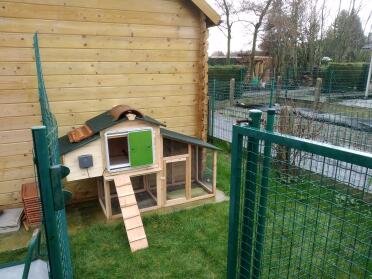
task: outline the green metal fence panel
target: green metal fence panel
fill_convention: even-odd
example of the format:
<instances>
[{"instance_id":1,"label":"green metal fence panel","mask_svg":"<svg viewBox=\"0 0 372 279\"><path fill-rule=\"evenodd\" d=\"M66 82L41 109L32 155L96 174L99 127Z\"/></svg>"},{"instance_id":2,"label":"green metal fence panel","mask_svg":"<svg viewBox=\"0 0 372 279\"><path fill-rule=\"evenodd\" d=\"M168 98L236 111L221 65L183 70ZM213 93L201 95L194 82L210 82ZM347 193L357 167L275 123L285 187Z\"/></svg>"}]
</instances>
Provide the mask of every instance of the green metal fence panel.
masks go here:
<instances>
[{"instance_id":1,"label":"green metal fence panel","mask_svg":"<svg viewBox=\"0 0 372 279\"><path fill-rule=\"evenodd\" d=\"M232 126L241 120L248 119L248 111L255 108L264 111L271 107L275 108L283 121L278 121L273 130L283 133L291 134L300 137L363 151L372 152L372 98L372 91L368 99L364 99L365 91L357 86L344 86L346 82L352 81L354 76L365 76L364 72L347 65L348 71L337 68L332 70L326 69L328 75L324 76L324 70L316 68L294 72L288 69L287 73L275 77L271 75L262 76L258 86L252 85L248 78L237 79L232 83L227 79L215 75L209 76L209 98L210 102L209 111L209 125L208 134L210 138L231 142ZM292 107L289 115L284 113L288 107Z\"/></svg>"},{"instance_id":2,"label":"green metal fence panel","mask_svg":"<svg viewBox=\"0 0 372 279\"><path fill-rule=\"evenodd\" d=\"M48 254L50 265L52 278L72 278L72 267L69 246L63 188L61 179L66 175L65 169L61 166L61 162L58 143L58 127L55 117L50 109L44 82L40 57L37 34L34 35L34 42L35 54L38 82L38 87L39 97L42 119L44 127L35 129L33 131L35 151L39 150L36 154L36 163L38 171L38 177L40 192L45 194L42 197L45 230L48 246Z\"/></svg>"},{"instance_id":3,"label":"green metal fence panel","mask_svg":"<svg viewBox=\"0 0 372 279\"><path fill-rule=\"evenodd\" d=\"M232 160L228 258L228 278L372 278L372 154L273 132L273 112L268 111L266 131L251 126L233 126Z\"/></svg>"}]
</instances>

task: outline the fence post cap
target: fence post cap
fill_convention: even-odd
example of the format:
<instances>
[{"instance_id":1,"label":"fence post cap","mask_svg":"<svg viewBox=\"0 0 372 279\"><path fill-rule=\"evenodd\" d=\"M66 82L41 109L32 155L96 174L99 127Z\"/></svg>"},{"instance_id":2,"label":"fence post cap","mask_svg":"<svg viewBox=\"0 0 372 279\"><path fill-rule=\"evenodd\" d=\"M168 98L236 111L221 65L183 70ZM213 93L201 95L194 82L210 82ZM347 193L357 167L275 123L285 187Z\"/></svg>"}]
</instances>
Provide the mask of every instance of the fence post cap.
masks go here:
<instances>
[{"instance_id":1,"label":"fence post cap","mask_svg":"<svg viewBox=\"0 0 372 279\"><path fill-rule=\"evenodd\" d=\"M270 115L275 115L276 113L276 109L274 108L268 108L267 113Z\"/></svg>"}]
</instances>

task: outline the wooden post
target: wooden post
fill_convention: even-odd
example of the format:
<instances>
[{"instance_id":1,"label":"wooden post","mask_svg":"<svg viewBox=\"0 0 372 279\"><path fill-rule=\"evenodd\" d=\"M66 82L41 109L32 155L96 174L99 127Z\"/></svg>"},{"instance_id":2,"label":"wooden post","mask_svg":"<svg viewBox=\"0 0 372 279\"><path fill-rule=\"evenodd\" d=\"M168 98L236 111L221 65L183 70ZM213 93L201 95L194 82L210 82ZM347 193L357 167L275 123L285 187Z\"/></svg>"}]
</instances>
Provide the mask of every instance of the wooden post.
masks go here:
<instances>
[{"instance_id":1,"label":"wooden post","mask_svg":"<svg viewBox=\"0 0 372 279\"><path fill-rule=\"evenodd\" d=\"M321 91L322 83L322 78L317 78L316 83L315 89L314 92L314 107L317 108L319 107Z\"/></svg>"},{"instance_id":2,"label":"wooden post","mask_svg":"<svg viewBox=\"0 0 372 279\"><path fill-rule=\"evenodd\" d=\"M279 99L281 94L280 95L281 91L281 76L279 76L278 75L276 84L275 99L275 103L279 103Z\"/></svg>"},{"instance_id":3,"label":"wooden post","mask_svg":"<svg viewBox=\"0 0 372 279\"><path fill-rule=\"evenodd\" d=\"M109 181L103 178L104 190L105 203L106 209L106 216L107 220L110 220L112 217L112 209L111 200L110 185Z\"/></svg>"},{"instance_id":4,"label":"wooden post","mask_svg":"<svg viewBox=\"0 0 372 279\"><path fill-rule=\"evenodd\" d=\"M192 186L191 177L191 152L192 154L191 144L188 144L188 155L189 155L186 160L186 176L185 187L186 199L188 200L192 198L192 194L191 190Z\"/></svg>"},{"instance_id":5,"label":"wooden post","mask_svg":"<svg viewBox=\"0 0 372 279\"><path fill-rule=\"evenodd\" d=\"M235 91L235 78L231 78L230 81L230 87L229 96L230 102L230 106L234 106L234 101L235 97L234 99L235 95L234 97Z\"/></svg>"},{"instance_id":6,"label":"wooden post","mask_svg":"<svg viewBox=\"0 0 372 279\"><path fill-rule=\"evenodd\" d=\"M213 153L213 168L212 166L213 170L211 171L213 171L212 188L212 193L215 194L216 194L216 189L217 173L217 151L214 150Z\"/></svg>"}]
</instances>

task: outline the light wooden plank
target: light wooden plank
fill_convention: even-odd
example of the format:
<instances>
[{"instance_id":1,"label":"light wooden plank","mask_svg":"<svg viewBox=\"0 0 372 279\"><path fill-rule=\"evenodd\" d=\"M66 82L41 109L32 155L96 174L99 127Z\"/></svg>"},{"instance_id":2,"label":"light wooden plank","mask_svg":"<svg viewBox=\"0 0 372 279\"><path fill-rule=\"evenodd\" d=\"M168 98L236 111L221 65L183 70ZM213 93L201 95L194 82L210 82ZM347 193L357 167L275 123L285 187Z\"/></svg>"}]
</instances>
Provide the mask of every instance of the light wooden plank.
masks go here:
<instances>
[{"instance_id":1,"label":"light wooden plank","mask_svg":"<svg viewBox=\"0 0 372 279\"><path fill-rule=\"evenodd\" d=\"M209 5L207 1L203 0L191 0L208 18L212 23L212 25L219 25L221 21L221 16Z\"/></svg>"},{"instance_id":2,"label":"light wooden plank","mask_svg":"<svg viewBox=\"0 0 372 279\"><path fill-rule=\"evenodd\" d=\"M11 143L20 142L31 141L32 138L31 131L30 129L27 129L23 130L18 130L4 131L0 131L0 144L5 143ZM1 153L0 155L1 157Z\"/></svg>"},{"instance_id":3,"label":"light wooden plank","mask_svg":"<svg viewBox=\"0 0 372 279\"><path fill-rule=\"evenodd\" d=\"M83 8L77 7L54 5L34 5L31 0L30 4L24 3L11 3L1 1L0 16L5 17L20 18L49 19L69 21L83 21L113 23L130 23L139 24L162 25L198 26L198 21L188 9L179 10L177 12L170 13L169 11L159 12L148 11L100 9L88 7Z\"/></svg>"},{"instance_id":4,"label":"light wooden plank","mask_svg":"<svg viewBox=\"0 0 372 279\"><path fill-rule=\"evenodd\" d=\"M122 186L121 184L114 184L116 185L117 193L118 197L122 197L127 196L134 195L134 192L132 187L130 183ZM117 178L116 176L115 179Z\"/></svg>"},{"instance_id":5,"label":"light wooden plank","mask_svg":"<svg viewBox=\"0 0 372 279\"><path fill-rule=\"evenodd\" d=\"M134 252L138 251L139 250L144 249L148 247L148 242L147 238L143 238L145 239L141 239L130 243L131 251Z\"/></svg>"},{"instance_id":6,"label":"light wooden plank","mask_svg":"<svg viewBox=\"0 0 372 279\"><path fill-rule=\"evenodd\" d=\"M15 155L28 154L32 152L32 142L22 142L20 143L14 143L4 144L0 144L0 154L3 156L10 156Z\"/></svg>"},{"instance_id":7,"label":"light wooden plank","mask_svg":"<svg viewBox=\"0 0 372 279\"><path fill-rule=\"evenodd\" d=\"M196 62L198 58L198 51L166 50L130 50L108 49L76 49L54 48L43 48L40 50L43 62L92 62L147 62L145 61L154 62ZM24 62L32 62L34 59L34 50L31 48L14 48L0 47L0 61L9 62L13 62L17 61Z\"/></svg>"},{"instance_id":8,"label":"light wooden plank","mask_svg":"<svg viewBox=\"0 0 372 279\"><path fill-rule=\"evenodd\" d=\"M90 75L129 74L174 74L197 73L197 68L196 63L190 62L120 62L46 62L42 64L44 76L55 75ZM31 76L36 75L35 62L0 62L0 76L28 75Z\"/></svg>"},{"instance_id":9,"label":"light wooden plank","mask_svg":"<svg viewBox=\"0 0 372 279\"><path fill-rule=\"evenodd\" d=\"M122 98L124 99L136 97L146 98L151 97L169 96L188 95L196 95L198 91L198 84L183 84L179 85L161 85L141 86L107 87L62 88L47 89L48 99L53 102L62 101L85 100L110 99L118 99ZM38 93L36 89L8 90L0 90L0 103L38 103Z\"/></svg>"},{"instance_id":10,"label":"light wooden plank","mask_svg":"<svg viewBox=\"0 0 372 279\"><path fill-rule=\"evenodd\" d=\"M171 127L185 126L185 124L190 125L190 124L195 125L195 121L190 121L196 117L194 113L196 107L192 106L187 106L185 103L185 106L179 107L169 107L166 112L162 107L156 108L150 108L142 109L143 113L149 115L162 122L166 123L168 128ZM41 124L40 116L21 116L17 117L0 117L0 131L4 131L16 129L29 129L33 126L36 126ZM62 127L67 126L70 128L84 123L87 120L94 116L98 115L98 113L106 111L108 107L106 107L100 111L87 112L75 113L68 113L56 114L58 124ZM169 118L167 116L174 114L178 116Z\"/></svg>"},{"instance_id":11,"label":"light wooden plank","mask_svg":"<svg viewBox=\"0 0 372 279\"><path fill-rule=\"evenodd\" d=\"M114 178L114 182L117 188L118 187L124 186L126 185L130 185L131 183L130 177L126 175L119 175ZM130 187L131 189L131 186ZM124 192L124 189L123 190Z\"/></svg>"},{"instance_id":12,"label":"light wooden plank","mask_svg":"<svg viewBox=\"0 0 372 279\"><path fill-rule=\"evenodd\" d=\"M139 216L140 214L139 210L137 205L132 205L134 206L125 207L121 209L122 213L124 219L131 218L136 217L134 216Z\"/></svg>"},{"instance_id":13,"label":"light wooden plank","mask_svg":"<svg viewBox=\"0 0 372 279\"><path fill-rule=\"evenodd\" d=\"M33 157L31 153L27 154L26 154L7 156L0 156L0 169L4 169L15 168L26 166L32 166L33 164ZM1 185L0 188L1 190Z\"/></svg>"},{"instance_id":14,"label":"light wooden plank","mask_svg":"<svg viewBox=\"0 0 372 279\"><path fill-rule=\"evenodd\" d=\"M36 126L41 124L41 117L39 116L29 116L25 117L23 116L19 116L17 117L0 117L0 130L3 131L9 130L26 129L33 127L31 126Z\"/></svg>"},{"instance_id":15,"label":"light wooden plank","mask_svg":"<svg viewBox=\"0 0 372 279\"><path fill-rule=\"evenodd\" d=\"M107 110L117 105L124 103L128 105L144 111L150 111L150 112L156 108L164 108L164 106L168 106L177 107L195 105L196 103L196 95L187 95L185 96L150 97L144 102L143 98L114 99L94 100L68 101L54 102L50 102L51 109L55 114L62 113L83 112L94 111ZM37 103L22 103L20 104L3 104L0 113L0 117L28 115L33 116L40 115L40 109ZM156 113L145 113L147 114L156 117ZM177 111L177 108L172 110Z\"/></svg>"},{"instance_id":16,"label":"light wooden plank","mask_svg":"<svg viewBox=\"0 0 372 279\"><path fill-rule=\"evenodd\" d=\"M20 192L18 191L14 192L0 194L0 206L10 205L13 204L20 203L22 202L20 194Z\"/></svg>"},{"instance_id":17,"label":"light wooden plank","mask_svg":"<svg viewBox=\"0 0 372 279\"><path fill-rule=\"evenodd\" d=\"M23 33L31 33L36 32L40 33L40 41L43 33L52 34L79 35L83 34L88 35L116 36L129 37L173 38L196 39L200 37L199 28L195 27L179 26L142 25L138 24L127 24L107 23L85 22L61 21L51 20L35 19L7 18L3 17L1 21L0 32L18 33L21 29Z\"/></svg>"},{"instance_id":18,"label":"light wooden plank","mask_svg":"<svg viewBox=\"0 0 372 279\"><path fill-rule=\"evenodd\" d=\"M12 192L19 192L21 189L22 184L32 182L36 180L33 178L27 178L25 179L15 179L7 181L0 181L0 193L2 194Z\"/></svg>"},{"instance_id":19,"label":"light wooden plank","mask_svg":"<svg viewBox=\"0 0 372 279\"><path fill-rule=\"evenodd\" d=\"M34 167L32 166L23 166L25 167L21 167L6 169L0 169L0 181L7 181L17 179L33 178L34 176Z\"/></svg>"},{"instance_id":20,"label":"light wooden plank","mask_svg":"<svg viewBox=\"0 0 372 279\"><path fill-rule=\"evenodd\" d=\"M134 194L132 195L119 197L119 202L122 207L126 207L134 205L138 204L137 203L136 199ZM127 226L125 227L128 229L130 229Z\"/></svg>"},{"instance_id":21,"label":"light wooden plank","mask_svg":"<svg viewBox=\"0 0 372 279\"><path fill-rule=\"evenodd\" d=\"M114 0L107 0L103 1L99 0L92 0L87 2L86 0L65 0L62 2L59 0L12 0L13 2L30 3L52 5L58 6L77 7L89 8L108 9L130 11L139 11L162 12L177 13L185 8L182 1L155 0L141 0L143 1L131 0L120 1Z\"/></svg>"},{"instance_id":22,"label":"light wooden plank","mask_svg":"<svg viewBox=\"0 0 372 279\"><path fill-rule=\"evenodd\" d=\"M44 48L92 49L128 49L137 50L141 49L174 50L198 50L199 46L199 39L165 38L154 38L132 37L109 36L81 35L42 34L40 37L39 47ZM33 33L12 33L2 32L0 35L0 47L25 47L27 48L33 45Z\"/></svg>"},{"instance_id":23,"label":"light wooden plank","mask_svg":"<svg viewBox=\"0 0 372 279\"><path fill-rule=\"evenodd\" d=\"M132 229L128 230L127 229L127 233L129 242L131 242L139 240L146 238L146 235L143 226Z\"/></svg>"},{"instance_id":24,"label":"light wooden plank","mask_svg":"<svg viewBox=\"0 0 372 279\"><path fill-rule=\"evenodd\" d=\"M126 230L129 230L143 226L143 222L142 221L141 216L135 216L137 217L129 218L124 220L124 223Z\"/></svg>"},{"instance_id":25,"label":"light wooden plank","mask_svg":"<svg viewBox=\"0 0 372 279\"><path fill-rule=\"evenodd\" d=\"M192 74L136 74L114 75L50 75L44 77L46 88L60 88L62 87L67 88L74 87L72 88L89 87L108 87L142 85L153 85L157 84L161 85L178 84L188 84L197 83L197 79L196 74L190 73ZM35 89L38 87L37 82L37 76L0 76L0 85L3 90L22 89Z\"/></svg>"}]
</instances>

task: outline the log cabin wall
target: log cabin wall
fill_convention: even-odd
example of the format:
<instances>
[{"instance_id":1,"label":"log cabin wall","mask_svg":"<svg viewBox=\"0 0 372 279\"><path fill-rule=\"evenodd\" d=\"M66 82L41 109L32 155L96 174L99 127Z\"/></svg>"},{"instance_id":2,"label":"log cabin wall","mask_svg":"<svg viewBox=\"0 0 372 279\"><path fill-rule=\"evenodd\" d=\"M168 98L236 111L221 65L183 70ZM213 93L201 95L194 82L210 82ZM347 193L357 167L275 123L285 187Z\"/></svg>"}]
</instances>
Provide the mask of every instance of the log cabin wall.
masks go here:
<instances>
[{"instance_id":1,"label":"log cabin wall","mask_svg":"<svg viewBox=\"0 0 372 279\"><path fill-rule=\"evenodd\" d=\"M166 124L168 129L205 139L206 123L206 70L206 47L207 33L204 15L188 0L113 0L97 1L75 0L13 0L0 3L0 208L20 206L20 188L22 183L34 180L34 168L32 164L32 145L30 128L41 123L32 35L38 31L42 64L47 92L52 110L57 118L60 136L80 125L86 120L107 110L113 106L124 103L134 107ZM88 199L96 196L96 188L94 179L67 184L67 187L73 190L75 200Z\"/></svg>"}]
</instances>

